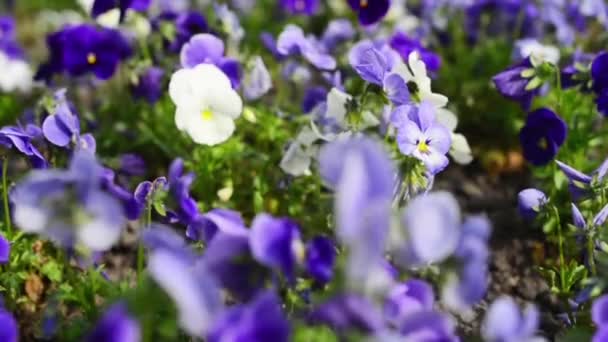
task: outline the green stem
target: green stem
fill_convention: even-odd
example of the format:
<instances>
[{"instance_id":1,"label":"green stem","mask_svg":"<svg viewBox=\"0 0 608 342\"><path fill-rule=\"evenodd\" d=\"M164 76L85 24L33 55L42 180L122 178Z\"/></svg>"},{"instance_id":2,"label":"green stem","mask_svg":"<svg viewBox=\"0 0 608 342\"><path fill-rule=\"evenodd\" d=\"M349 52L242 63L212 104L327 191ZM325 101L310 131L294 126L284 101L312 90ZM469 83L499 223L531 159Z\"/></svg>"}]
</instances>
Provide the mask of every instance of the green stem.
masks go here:
<instances>
[{"instance_id":1,"label":"green stem","mask_svg":"<svg viewBox=\"0 0 608 342\"><path fill-rule=\"evenodd\" d=\"M595 245L595 240L592 233L587 236L587 249L588 259L590 271L592 276L596 276L597 272L596 265L594 257Z\"/></svg>"},{"instance_id":2,"label":"green stem","mask_svg":"<svg viewBox=\"0 0 608 342\"><path fill-rule=\"evenodd\" d=\"M555 66L556 78L556 83L558 95L558 99L557 108L558 112L560 111L562 102L562 88L561 75L561 71L558 66Z\"/></svg>"},{"instance_id":3,"label":"green stem","mask_svg":"<svg viewBox=\"0 0 608 342\"><path fill-rule=\"evenodd\" d=\"M8 158L4 157L2 161L2 192L4 207L5 224L8 232L10 234L12 233L12 229L11 222L9 205L8 198L8 183L7 179L8 163Z\"/></svg>"},{"instance_id":4,"label":"green stem","mask_svg":"<svg viewBox=\"0 0 608 342\"><path fill-rule=\"evenodd\" d=\"M557 222L558 246L560 267L559 265L560 273L560 279L561 291L564 291L566 287L565 261L563 247L563 240L561 223L560 219L559 212L556 206L553 206L554 211Z\"/></svg>"},{"instance_id":5,"label":"green stem","mask_svg":"<svg viewBox=\"0 0 608 342\"><path fill-rule=\"evenodd\" d=\"M144 266L145 252L143 244L140 239L138 246L137 257L137 272L138 282L141 282L143 274ZM140 237L143 232L143 229L147 229L150 227L151 223L152 206L149 199L146 208L146 214L144 224L142 228L142 232L140 232Z\"/></svg>"}]
</instances>

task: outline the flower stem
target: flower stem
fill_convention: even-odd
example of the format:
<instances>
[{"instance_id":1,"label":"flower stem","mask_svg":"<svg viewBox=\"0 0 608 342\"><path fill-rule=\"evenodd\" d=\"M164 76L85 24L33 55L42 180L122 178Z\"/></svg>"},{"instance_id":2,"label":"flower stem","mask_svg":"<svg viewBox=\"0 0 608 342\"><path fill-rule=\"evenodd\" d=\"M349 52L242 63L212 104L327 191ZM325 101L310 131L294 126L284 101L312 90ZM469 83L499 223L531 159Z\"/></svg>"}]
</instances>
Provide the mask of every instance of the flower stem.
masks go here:
<instances>
[{"instance_id":1,"label":"flower stem","mask_svg":"<svg viewBox=\"0 0 608 342\"><path fill-rule=\"evenodd\" d=\"M560 273L560 279L561 291L564 291L566 287L565 261L563 247L563 239L561 223L560 219L559 212L556 206L553 206L554 211L557 222L558 245L559 255L559 259L560 267L559 265Z\"/></svg>"},{"instance_id":2,"label":"flower stem","mask_svg":"<svg viewBox=\"0 0 608 342\"><path fill-rule=\"evenodd\" d=\"M7 179L8 163L8 158L4 157L2 161L2 192L4 208L4 212L5 224L7 232L12 233L12 228L11 224L10 211L8 199L8 183Z\"/></svg>"},{"instance_id":3,"label":"flower stem","mask_svg":"<svg viewBox=\"0 0 608 342\"><path fill-rule=\"evenodd\" d=\"M595 240L592 234L588 234L587 239L587 254L589 266L590 271L592 276L596 276L597 275L597 271L594 256L595 244Z\"/></svg>"},{"instance_id":4,"label":"flower stem","mask_svg":"<svg viewBox=\"0 0 608 342\"><path fill-rule=\"evenodd\" d=\"M144 266L145 252L143 244L141 240L141 236L143 232L143 229L148 229L151 224L151 220L152 206L149 200L146 207L146 214L143 227L141 232L140 230L140 237L138 246L137 257L137 272L138 282L140 282L142 278Z\"/></svg>"}]
</instances>

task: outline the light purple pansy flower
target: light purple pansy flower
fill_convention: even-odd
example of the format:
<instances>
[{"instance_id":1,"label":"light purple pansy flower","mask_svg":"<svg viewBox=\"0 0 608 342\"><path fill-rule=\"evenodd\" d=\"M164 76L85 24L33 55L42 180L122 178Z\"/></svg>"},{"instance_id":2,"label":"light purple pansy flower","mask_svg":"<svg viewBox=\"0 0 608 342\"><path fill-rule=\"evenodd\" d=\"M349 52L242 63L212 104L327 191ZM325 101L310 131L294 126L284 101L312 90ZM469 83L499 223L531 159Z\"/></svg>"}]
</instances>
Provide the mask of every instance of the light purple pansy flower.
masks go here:
<instances>
[{"instance_id":1,"label":"light purple pansy flower","mask_svg":"<svg viewBox=\"0 0 608 342\"><path fill-rule=\"evenodd\" d=\"M392 324L395 328L399 329L401 323L410 316L417 312L432 310L434 303L434 293L431 285L424 281L417 279L410 279L405 282L394 286L389 292L384 304L384 313L386 320Z\"/></svg>"},{"instance_id":2,"label":"light purple pansy flower","mask_svg":"<svg viewBox=\"0 0 608 342\"><path fill-rule=\"evenodd\" d=\"M10 257L11 245L10 243L4 236L0 235L0 264L4 264L8 262Z\"/></svg>"},{"instance_id":3,"label":"light purple pansy flower","mask_svg":"<svg viewBox=\"0 0 608 342\"><path fill-rule=\"evenodd\" d=\"M188 68L193 68L200 64L212 64L216 66L226 74L230 80L233 88L238 88L240 81L240 66L237 60L224 56L225 50L224 42L214 35L206 33L201 33L193 36L190 39L182 48L180 54L180 60L183 67Z\"/></svg>"},{"instance_id":4,"label":"light purple pansy flower","mask_svg":"<svg viewBox=\"0 0 608 342\"><path fill-rule=\"evenodd\" d=\"M223 309L219 288L216 280L203 261L190 258L191 254L186 247L180 248L174 241L168 245L159 244L150 250L148 258L148 271L150 275L158 284L174 301L178 311L180 325L191 336L204 337L215 318Z\"/></svg>"},{"instance_id":5,"label":"light purple pansy flower","mask_svg":"<svg viewBox=\"0 0 608 342\"><path fill-rule=\"evenodd\" d=\"M422 265L440 262L444 260L455 252L461 239L461 216L457 200L448 192L436 192L414 198L405 209L402 216L402 223L406 230L408 239L406 246L399 252L401 257L399 261L405 266Z\"/></svg>"},{"instance_id":6,"label":"light purple pansy flower","mask_svg":"<svg viewBox=\"0 0 608 342\"><path fill-rule=\"evenodd\" d=\"M397 141L400 151L405 155L412 156L422 161L425 165L429 174L434 175L440 172L448 165L449 161L446 155L450 149L451 145L451 132L436 119L436 109L434 105L424 100L418 107L412 106L401 106L395 109L391 116L391 123L397 128Z\"/></svg>"},{"instance_id":7,"label":"light purple pansy flower","mask_svg":"<svg viewBox=\"0 0 608 342\"><path fill-rule=\"evenodd\" d=\"M283 9L288 12L292 14L296 14L311 15L315 14L319 10L320 0L281 0L280 2Z\"/></svg>"},{"instance_id":8,"label":"light purple pansy flower","mask_svg":"<svg viewBox=\"0 0 608 342\"><path fill-rule=\"evenodd\" d=\"M278 37L277 40L277 50L281 55L286 56L301 55L311 64L317 68L323 70L332 70L336 68L336 60L330 55L324 51L324 47L312 36L306 36L301 28L295 25L287 25Z\"/></svg>"},{"instance_id":9,"label":"light purple pansy flower","mask_svg":"<svg viewBox=\"0 0 608 342\"><path fill-rule=\"evenodd\" d=\"M265 95L272 87L272 78L263 60L260 56L256 56L253 60L253 65L245 77L243 87L243 92L247 100L255 100Z\"/></svg>"},{"instance_id":10,"label":"light purple pansy flower","mask_svg":"<svg viewBox=\"0 0 608 342\"><path fill-rule=\"evenodd\" d=\"M514 300L508 297L500 297L492 303L485 317L482 327L482 333L486 341L493 342L508 342L529 341L534 340L539 323L539 312L535 307L529 306L523 313L518 307Z\"/></svg>"},{"instance_id":11,"label":"light purple pansy flower","mask_svg":"<svg viewBox=\"0 0 608 342\"><path fill-rule=\"evenodd\" d=\"M19 338L19 334L17 322L12 314L5 309L0 307L0 341L9 342L18 342Z\"/></svg>"}]
</instances>

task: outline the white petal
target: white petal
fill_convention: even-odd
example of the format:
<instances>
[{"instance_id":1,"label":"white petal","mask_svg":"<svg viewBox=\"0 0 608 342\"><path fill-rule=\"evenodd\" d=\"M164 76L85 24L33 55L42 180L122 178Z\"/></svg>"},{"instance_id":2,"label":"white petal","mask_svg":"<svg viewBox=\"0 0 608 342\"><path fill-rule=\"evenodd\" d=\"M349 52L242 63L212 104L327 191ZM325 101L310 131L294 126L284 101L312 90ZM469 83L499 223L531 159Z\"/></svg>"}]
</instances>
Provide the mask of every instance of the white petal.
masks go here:
<instances>
[{"instance_id":1,"label":"white petal","mask_svg":"<svg viewBox=\"0 0 608 342\"><path fill-rule=\"evenodd\" d=\"M469 164L473 159L472 152L470 147L464 135L460 134L452 134L452 144L451 149L449 153L456 163L463 165Z\"/></svg>"},{"instance_id":2,"label":"white petal","mask_svg":"<svg viewBox=\"0 0 608 342\"><path fill-rule=\"evenodd\" d=\"M458 124L458 119L456 115L452 112L450 110L443 108L441 108L437 110L437 112L436 117L438 122L447 128L451 131L455 130Z\"/></svg>"},{"instance_id":3,"label":"white petal","mask_svg":"<svg viewBox=\"0 0 608 342\"><path fill-rule=\"evenodd\" d=\"M336 88L332 88L327 97L327 117L335 119L338 124L343 125L347 113L346 106L347 102L353 97L348 94Z\"/></svg>"},{"instance_id":4,"label":"white petal","mask_svg":"<svg viewBox=\"0 0 608 342\"><path fill-rule=\"evenodd\" d=\"M45 213L41 210L37 208L24 205L15 205L13 213L13 217L15 224L22 230L26 232L41 232L45 228L47 221L47 217Z\"/></svg>"},{"instance_id":5,"label":"white petal","mask_svg":"<svg viewBox=\"0 0 608 342\"><path fill-rule=\"evenodd\" d=\"M207 145L215 145L228 140L235 130L235 125L232 118L220 114L214 113L213 118L206 120L201 117L197 119L197 118L190 116L188 119L189 125L186 130L193 140L197 143Z\"/></svg>"},{"instance_id":6,"label":"white petal","mask_svg":"<svg viewBox=\"0 0 608 342\"><path fill-rule=\"evenodd\" d=\"M115 224L109 223L99 220L94 220L82 226L78 231L78 238L83 244L95 251L103 251L111 248L113 244L117 242L121 234L121 230L115 228Z\"/></svg>"},{"instance_id":7,"label":"white petal","mask_svg":"<svg viewBox=\"0 0 608 342\"><path fill-rule=\"evenodd\" d=\"M243 104L241 99L237 92L235 91L229 86L228 88L222 88L218 87L209 89L209 91L206 95L206 103L214 113L220 113L233 119L237 118L241 115L243 108Z\"/></svg>"}]
</instances>

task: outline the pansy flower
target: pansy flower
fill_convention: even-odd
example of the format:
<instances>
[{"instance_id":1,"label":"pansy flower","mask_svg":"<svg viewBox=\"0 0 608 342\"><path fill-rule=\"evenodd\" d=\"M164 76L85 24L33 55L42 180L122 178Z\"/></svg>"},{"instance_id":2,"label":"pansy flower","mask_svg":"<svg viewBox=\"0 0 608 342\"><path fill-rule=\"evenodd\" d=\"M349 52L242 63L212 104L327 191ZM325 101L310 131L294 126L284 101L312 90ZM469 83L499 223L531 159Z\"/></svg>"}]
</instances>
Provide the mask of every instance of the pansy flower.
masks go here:
<instances>
[{"instance_id":1,"label":"pansy flower","mask_svg":"<svg viewBox=\"0 0 608 342\"><path fill-rule=\"evenodd\" d=\"M22 154L28 157L30 161L35 168L44 168L48 165L46 160L40 151L34 146L33 141L35 138L31 133L19 126L7 126L0 128L0 146L7 148L14 148Z\"/></svg>"},{"instance_id":2,"label":"pansy flower","mask_svg":"<svg viewBox=\"0 0 608 342\"><path fill-rule=\"evenodd\" d=\"M436 120L436 109L431 103L424 101L418 107L408 106L402 106L397 108L391 116L391 121L397 129L397 142L400 150L403 154L412 156L422 161L425 165L429 173L433 175L443 170L449 163L448 159L446 155L450 149L451 143L451 135L450 131Z\"/></svg>"},{"instance_id":3,"label":"pansy flower","mask_svg":"<svg viewBox=\"0 0 608 342\"><path fill-rule=\"evenodd\" d=\"M276 46L278 52L284 56L301 55L312 65L321 70L332 70L336 68L336 60L329 54L325 51L321 43L317 41L315 37L311 36L306 36L301 28L291 24L286 26L277 39Z\"/></svg>"},{"instance_id":4,"label":"pansy flower","mask_svg":"<svg viewBox=\"0 0 608 342\"><path fill-rule=\"evenodd\" d=\"M608 73L608 52L603 52L596 56L591 65L591 77L593 81L593 89L596 94L596 105L599 112L605 116L608 116L608 76L605 75Z\"/></svg>"},{"instance_id":5,"label":"pansy flower","mask_svg":"<svg viewBox=\"0 0 608 342\"><path fill-rule=\"evenodd\" d=\"M429 71L433 72L437 72L441 65L441 60L440 56L425 48L420 41L414 39L399 31L392 36L389 43L392 49L399 53L403 61L408 61L410 54L415 51L419 54L420 58L424 63Z\"/></svg>"},{"instance_id":6,"label":"pansy flower","mask_svg":"<svg viewBox=\"0 0 608 342\"><path fill-rule=\"evenodd\" d=\"M105 28L98 28L89 24L82 24L78 25L67 26L61 30L52 34L47 37L47 44L50 50L50 60L40 68L37 75L38 79L50 80L53 74L57 73L66 72L72 76L81 76L90 72L95 74L97 78L104 80L109 79L114 73L120 63L131 55L131 48L126 40L119 31Z\"/></svg>"},{"instance_id":7,"label":"pansy flower","mask_svg":"<svg viewBox=\"0 0 608 342\"><path fill-rule=\"evenodd\" d=\"M151 5L151 0L94 0L91 10L91 14L93 18L95 18L114 9L118 9L120 14L120 22L124 18L125 14L128 9L132 9L138 11L145 11Z\"/></svg>"},{"instance_id":8,"label":"pansy flower","mask_svg":"<svg viewBox=\"0 0 608 342\"><path fill-rule=\"evenodd\" d=\"M537 189L532 188L528 188L521 191L518 195L518 208L521 216L527 219L532 219L536 217L541 209L547 202L548 200L545 194L541 191Z\"/></svg>"},{"instance_id":9,"label":"pansy flower","mask_svg":"<svg viewBox=\"0 0 608 342\"><path fill-rule=\"evenodd\" d=\"M117 303L110 307L104 314L93 330L85 340L89 342L107 341L120 342L133 342L140 341L141 337L140 327L138 321L134 319L128 311L124 303Z\"/></svg>"},{"instance_id":10,"label":"pansy flower","mask_svg":"<svg viewBox=\"0 0 608 342\"><path fill-rule=\"evenodd\" d=\"M289 13L294 14L313 15L318 11L320 4L320 0L281 0L281 5L283 9Z\"/></svg>"},{"instance_id":11,"label":"pansy flower","mask_svg":"<svg viewBox=\"0 0 608 342\"><path fill-rule=\"evenodd\" d=\"M142 71L139 75L135 83L131 85L131 90L136 97L141 98L152 104L156 103L160 99L163 94L164 89L163 82L165 74L163 69L155 66L151 66Z\"/></svg>"},{"instance_id":12,"label":"pansy flower","mask_svg":"<svg viewBox=\"0 0 608 342\"><path fill-rule=\"evenodd\" d=\"M387 14L391 4L391 0L348 0L348 3L352 10L357 14L359 21L362 25L369 25L377 23L379 21Z\"/></svg>"},{"instance_id":13,"label":"pansy flower","mask_svg":"<svg viewBox=\"0 0 608 342\"><path fill-rule=\"evenodd\" d=\"M523 150L523 154L526 159L533 164L538 166L548 164L557 154L559 149L566 140L567 132L567 124L556 113L547 108L540 108L529 114L528 114L525 126L520 130L520 140Z\"/></svg>"},{"instance_id":14,"label":"pansy flower","mask_svg":"<svg viewBox=\"0 0 608 342\"><path fill-rule=\"evenodd\" d=\"M173 74L169 86L169 94L176 106L175 122L178 129L185 132L197 143L207 145L216 145L225 141L232 135L235 129L234 120L240 116L243 108L242 101L238 94L233 89L229 78L213 64L200 64L191 69L181 69Z\"/></svg>"},{"instance_id":15,"label":"pansy flower","mask_svg":"<svg viewBox=\"0 0 608 342\"><path fill-rule=\"evenodd\" d=\"M486 341L531 341L540 338L535 334L539 324L539 311L533 306L529 306L522 312L513 299L503 296L495 300L490 306L486 314L482 327L482 334Z\"/></svg>"},{"instance_id":16,"label":"pansy flower","mask_svg":"<svg viewBox=\"0 0 608 342\"><path fill-rule=\"evenodd\" d=\"M538 92L540 84L535 84L531 82L534 78L534 68L529 57L510 67L493 77L493 81L500 94L506 98L520 103L523 108L527 110L531 105L533 99Z\"/></svg>"}]
</instances>

